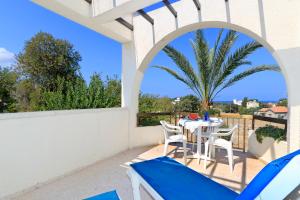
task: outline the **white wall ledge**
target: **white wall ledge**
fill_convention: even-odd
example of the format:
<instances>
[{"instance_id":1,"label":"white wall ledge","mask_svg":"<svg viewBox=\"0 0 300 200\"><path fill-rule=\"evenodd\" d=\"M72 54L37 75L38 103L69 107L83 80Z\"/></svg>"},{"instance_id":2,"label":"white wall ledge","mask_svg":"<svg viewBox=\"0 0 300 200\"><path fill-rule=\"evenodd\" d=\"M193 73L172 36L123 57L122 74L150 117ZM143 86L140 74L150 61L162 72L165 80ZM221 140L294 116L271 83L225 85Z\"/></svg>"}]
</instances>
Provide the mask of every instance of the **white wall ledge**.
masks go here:
<instances>
[{"instance_id":1,"label":"white wall ledge","mask_svg":"<svg viewBox=\"0 0 300 200\"><path fill-rule=\"evenodd\" d=\"M84 109L64 110L45 111L29 112L10 113L6 113L0 114L0 120L20 119L27 118L34 118L47 117L63 115L73 115L86 114L90 114L95 113L95 114L107 112L116 111L128 111L128 109L123 107L118 107L114 108L110 108L90 109Z\"/></svg>"}]
</instances>

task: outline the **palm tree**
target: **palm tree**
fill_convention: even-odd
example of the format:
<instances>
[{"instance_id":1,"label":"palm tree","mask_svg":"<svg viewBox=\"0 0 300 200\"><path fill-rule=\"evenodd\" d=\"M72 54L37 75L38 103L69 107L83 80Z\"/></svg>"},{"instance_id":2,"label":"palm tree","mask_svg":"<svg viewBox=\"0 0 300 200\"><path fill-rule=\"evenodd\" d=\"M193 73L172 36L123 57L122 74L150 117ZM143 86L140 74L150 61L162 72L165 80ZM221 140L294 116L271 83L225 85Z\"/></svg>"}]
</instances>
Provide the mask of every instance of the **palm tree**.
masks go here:
<instances>
[{"instance_id":1,"label":"palm tree","mask_svg":"<svg viewBox=\"0 0 300 200\"><path fill-rule=\"evenodd\" d=\"M230 30L226 34L222 28L219 32L214 45L211 49L208 44L208 43L201 30L196 31L195 36L191 43L196 61L198 67L194 68L187 58L182 53L168 44L163 50L174 62L182 73L180 74L166 66L152 66L161 69L167 72L188 86L201 100L202 109L208 110L214 99L220 92L241 80L253 74L260 72L269 70L274 71L280 71L279 66L269 65L252 66L238 73L233 73L239 68L244 65L252 65L251 61L247 60L249 55L258 49L262 47L262 45L255 41L247 43L235 50L233 50L233 46L239 36L237 32Z\"/></svg>"}]
</instances>

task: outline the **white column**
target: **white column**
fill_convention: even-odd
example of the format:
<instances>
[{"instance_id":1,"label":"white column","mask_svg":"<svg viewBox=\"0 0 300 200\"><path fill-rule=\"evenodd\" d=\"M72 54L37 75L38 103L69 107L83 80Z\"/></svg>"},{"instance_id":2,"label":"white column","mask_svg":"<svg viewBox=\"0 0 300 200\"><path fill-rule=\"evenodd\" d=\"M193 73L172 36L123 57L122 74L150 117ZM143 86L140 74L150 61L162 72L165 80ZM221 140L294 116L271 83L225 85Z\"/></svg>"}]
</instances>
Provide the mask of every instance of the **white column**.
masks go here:
<instances>
[{"instance_id":1,"label":"white column","mask_svg":"<svg viewBox=\"0 0 300 200\"><path fill-rule=\"evenodd\" d=\"M288 135L287 133L288 151L291 152L300 149L300 66L300 46L295 48L283 49L276 51L275 57L279 58L280 64L282 67L283 73L285 77L288 91L289 110L288 125Z\"/></svg>"},{"instance_id":2,"label":"white column","mask_svg":"<svg viewBox=\"0 0 300 200\"><path fill-rule=\"evenodd\" d=\"M128 134L129 140L129 148L130 148L135 145L134 144L135 139L136 136L135 131L137 120L136 116L138 111L138 102L139 84L143 77L143 74L137 70L137 58L135 48L135 46L133 42L129 42L131 43L124 43L122 47L122 107L126 107L129 111L129 136Z\"/></svg>"}]
</instances>

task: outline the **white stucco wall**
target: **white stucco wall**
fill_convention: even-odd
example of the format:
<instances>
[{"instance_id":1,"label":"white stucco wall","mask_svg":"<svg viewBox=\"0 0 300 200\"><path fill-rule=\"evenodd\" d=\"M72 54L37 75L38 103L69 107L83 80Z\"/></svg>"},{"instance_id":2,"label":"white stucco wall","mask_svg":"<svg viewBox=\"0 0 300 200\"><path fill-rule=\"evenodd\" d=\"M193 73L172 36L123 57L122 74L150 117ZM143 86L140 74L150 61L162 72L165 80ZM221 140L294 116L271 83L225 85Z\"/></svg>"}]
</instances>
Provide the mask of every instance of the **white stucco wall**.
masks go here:
<instances>
[{"instance_id":1,"label":"white stucco wall","mask_svg":"<svg viewBox=\"0 0 300 200\"><path fill-rule=\"evenodd\" d=\"M265 137L262 142L261 144L257 141L255 132L251 129L248 134L248 152L249 152L265 162L268 163L285 155L288 153L288 146L286 141L282 141L278 142L279 141L274 141L274 139L269 137Z\"/></svg>"},{"instance_id":2,"label":"white stucco wall","mask_svg":"<svg viewBox=\"0 0 300 200\"><path fill-rule=\"evenodd\" d=\"M150 126L146 127L136 127L134 130L135 133L131 135L136 135L137 137L131 139L132 144L134 144L134 147L145 146L151 145L154 144L162 144L164 141L164 136L163 131L161 126Z\"/></svg>"},{"instance_id":3,"label":"white stucco wall","mask_svg":"<svg viewBox=\"0 0 300 200\"><path fill-rule=\"evenodd\" d=\"M0 198L29 188L39 183L43 183L65 174L84 167L128 149L128 110L124 108L107 109L45 112L10 114L0 114Z\"/></svg>"}]
</instances>

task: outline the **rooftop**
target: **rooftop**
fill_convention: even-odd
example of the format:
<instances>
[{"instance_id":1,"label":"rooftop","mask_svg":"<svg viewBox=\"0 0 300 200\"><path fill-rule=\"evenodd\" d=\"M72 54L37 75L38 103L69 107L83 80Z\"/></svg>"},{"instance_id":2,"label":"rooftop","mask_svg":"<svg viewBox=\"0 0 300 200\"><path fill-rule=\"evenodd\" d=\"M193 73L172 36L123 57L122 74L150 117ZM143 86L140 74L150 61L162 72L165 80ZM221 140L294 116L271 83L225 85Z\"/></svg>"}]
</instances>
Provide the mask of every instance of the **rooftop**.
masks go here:
<instances>
[{"instance_id":1,"label":"rooftop","mask_svg":"<svg viewBox=\"0 0 300 200\"><path fill-rule=\"evenodd\" d=\"M267 108L263 108L258 111L261 112L266 112L271 111L275 113L286 113L288 112L288 108L283 106L274 106L276 107Z\"/></svg>"}]
</instances>

